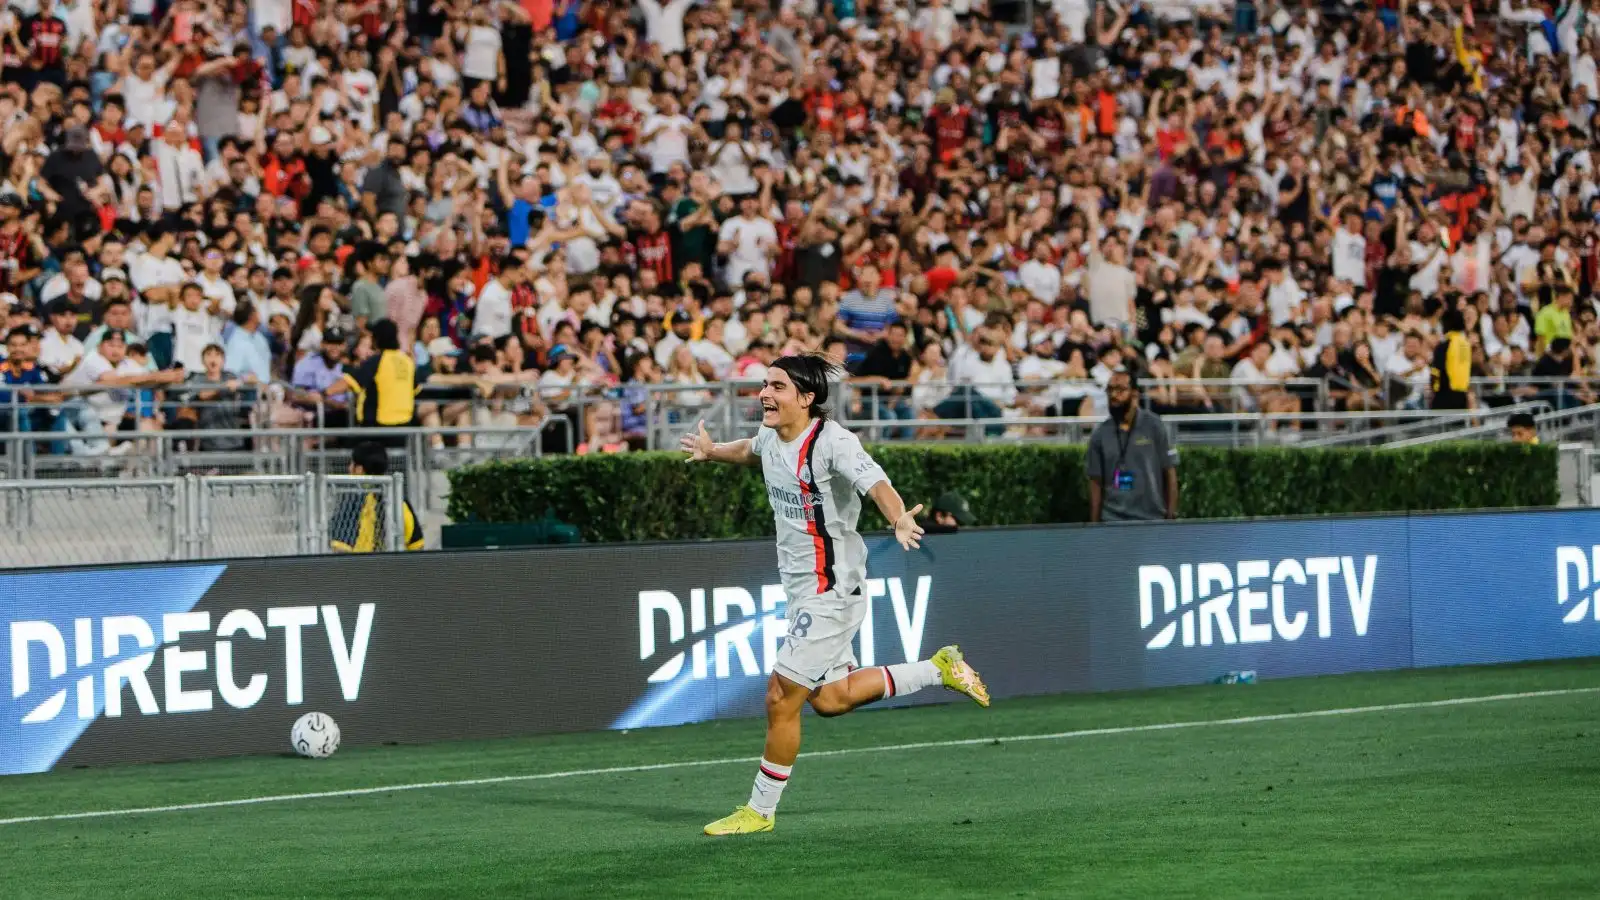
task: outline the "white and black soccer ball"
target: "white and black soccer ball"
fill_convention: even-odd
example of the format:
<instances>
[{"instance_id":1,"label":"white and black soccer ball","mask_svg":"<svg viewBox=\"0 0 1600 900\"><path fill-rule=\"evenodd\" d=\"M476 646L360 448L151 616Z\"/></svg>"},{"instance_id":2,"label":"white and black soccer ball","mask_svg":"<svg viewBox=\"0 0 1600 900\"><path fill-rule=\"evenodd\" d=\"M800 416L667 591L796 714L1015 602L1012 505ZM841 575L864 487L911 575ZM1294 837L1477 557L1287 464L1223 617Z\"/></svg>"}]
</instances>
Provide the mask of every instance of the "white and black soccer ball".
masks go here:
<instances>
[{"instance_id":1,"label":"white and black soccer ball","mask_svg":"<svg viewBox=\"0 0 1600 900\"><path fill-rule=\"evenodd\" d=\"M318 712L311 712L300 717L294 724L291 731L291 742L294 749L299 755L310 758L320 759L329 757L339 748L341 736L340 729L331 717Z\"/></svg>"}]
</instances>

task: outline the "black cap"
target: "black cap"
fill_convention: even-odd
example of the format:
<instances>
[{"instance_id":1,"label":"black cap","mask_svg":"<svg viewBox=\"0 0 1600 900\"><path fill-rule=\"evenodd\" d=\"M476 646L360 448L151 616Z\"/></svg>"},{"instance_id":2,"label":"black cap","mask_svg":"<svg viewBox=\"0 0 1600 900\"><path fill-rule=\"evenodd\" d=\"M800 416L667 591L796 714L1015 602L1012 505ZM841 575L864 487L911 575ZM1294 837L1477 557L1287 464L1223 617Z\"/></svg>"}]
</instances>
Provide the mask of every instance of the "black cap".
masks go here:
<instances>
[{"instance_id":1,"label":"black cap","mask_svg":"<svg viewBox=\"0 0 1600 900\"><path fill-rule=\"evenodd\" d=\"M63 298L58 298L45 305L45 316L50 317L61 315L76 315L69 302Z\"/></svg>"},{"instance_id":2,"label":"black cap","mask_svg":"<svg viewBox=\"0 0 1600 900\"><path fill-rule=\"evenodd\" d=\"M975 519L966 500L960 494L953 491L948 491L941 495L935 502L933 506L933 512L944 512L951 515L961 526L970 526L974 524Z\"/></svg>"},{"instance_id":3,"label":"black cap","mask_svg":"<svg viewBox=\"0 0 1600 900\"><path fill-rule=\"evenodd\" d=\"M105 331L102 337L101 342L103 343L114 339L126 343L128 339L124 330L120 329L110 328Z\"/></svg>"},{"instance_id":4,"label":"black cap","mask_svg":"<svg viewBox=\"0 0 1600 900\"><path fill-rule=\"evenodd\" d=\"M679 308L672 313L670 320L670 324L674 326L681 324L692 324L693 319L690 313L686 310Z\"/></svg>"},{"instance_id":5,"label":"black cap","mask_svg":"<svg viewBox=\"0 0 1600 900\"><path fill-rule=\"evenodd\" d=\"M327 329L322 336L322 343L326 344L333 343L344 344L347 340L347 335L343 329L335 326Z\"/></svg>"}]
</instances>

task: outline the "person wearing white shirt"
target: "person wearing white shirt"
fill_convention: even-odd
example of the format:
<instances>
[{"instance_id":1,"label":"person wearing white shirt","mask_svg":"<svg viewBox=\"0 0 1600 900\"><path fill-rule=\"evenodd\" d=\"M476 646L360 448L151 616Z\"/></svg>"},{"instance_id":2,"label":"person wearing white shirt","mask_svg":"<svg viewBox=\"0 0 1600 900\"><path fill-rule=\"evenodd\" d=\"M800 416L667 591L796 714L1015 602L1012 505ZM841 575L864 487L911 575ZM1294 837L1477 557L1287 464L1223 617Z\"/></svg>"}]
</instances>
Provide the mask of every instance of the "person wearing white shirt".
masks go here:
<instances>
[{"instance_id":1,"label":"person wearing white shirt","mask_svg":"<svg viewBox=\"0 0 1600 900\"><path fill-rule=\"evenodd\" d=\"M1401 352L1394 354L1385 370L1386 374L1405 382L1412 389L1401 406L1408 409L1420 409L1425 401L1431 378L1429 363L1421 338L1415 334L1409 334L1403 340Z\"/></svg>"},{"instance_id":2,"label":"person wearing white shirt","mask_svg":"<svg viewBox=\"0 0 1600 900\"><path fill-rule=\"evenodd\" d=\"M66 302L58 302L51 305L46 311L50 326L41 339L37 361L40 367L54 374L59 378L73 370L85 356L84 346L73 334L78 321L75 313Z\"/></svg>"},{"instance_id":3,"label":"person wearing white shirt","mask_svg":"<svg viewBox=\"0 0 1600 900\"><path fill-rule=\"evenodd\" d=\"M1033 351L1021 359L1016 366L1017 379L1023 382L1039 382L1054 381L1062 376L1067 368L1067 363L1055 358L1057 348L1051 331L1040 329L1033 332L1029 338L1029 345ZM1051 385L1032 389L1033 403L1039 408L1039 412L1048 414L1047 407L1058 406L1062 398L1061 386Z\"/></svg>"},{"instance_id":4,"label":"person wearing white shirt","mask_svg":"<svg viewBox=\"0 0 1600 900\"><path fill-rule=\"evenodd\" d=\"M693 317L685 310L679 309L673 312L668 322L670 330L656 344L654 356L658 364L665 370L670 368L670 362L678 347L686 343L692 331Z\"/></svg>"},{"instance_id":5,"label":"person wearing white shirt","mask_svg":"<svg viewBox=\"0 0 1600 900\"><path fill-rule=\"evenodd\" d=\"M254 27L257 33L268 26L274 28L280 36L287 34L292 24L292 0L251 0L250 6Z\"/></svg>"},{"instance_id":6,"label":"person wearing white shirt","mask_svg":"<svg viewBox=\"0 0 1600 900\"><path fill-rule=\"evenodd\" d=\"M479 293L475 303L472 333L474 337L486 337L496 339L511 334L514 315L512 304L512 294L524 272L520 266L508 263L497 275L486 283Z\"/></svg>"},{"instance_id":7,"label":"person wearing white shirt","mask_svg":"<svg viewBox=\"0 0 1600 900\"><path fill-rule=\"evenodd\" d=\"M956 14L944 4L943 0L930 0L921 10L914 19L913 30L921 34L924 46L930 46L942 52L952 44L957 23Z\"/></svg>"},{"instance_id":8,"label":"person wearing white shirt","mask_svg":"<svg viewBox=\"0 0 1600 900\"><path fill-rule=\"evenodd\" d=\"M154 154L157 165L161 203L166 210L172 211L199 201L205 182L205 167L200 153L189 144L184 129L169 124L155 148Z\"/></svg>"},{"instance_id":9,"label":"person wearing white shirt","mask_svg":"<svg viewBox=\"0 0 1600 900\"><path fill-rule=\"evenodd\" d=\"M123 96L128 128L134 121L149 126L160 121L157 116L169 78L181 60L181 55L175 57L165 66L158 69L154 55L146 53L139 56L134 64L134 71L122 79L120 92Z\"/></svg>"},{"instance_id":10,"label":"person wearing white shirt","mask_svg":"<svg viewBox=\"0 0 1600 900\"><path fill-rule=\"evenodd\" d=\"M735 361L734 357L727 349L724 343L726 339L725 322L721 319L710 319L706 322L703 339L689 342L690 352L698 363L711 369L713 380L721 381L725 380Z\"/></svg>"},{"instance_id":11,"label":"person wearing white shirt","mask_svg":"<svg viewBox=\"0 0 1600 900\"><path fill-rule=\"evenodd\" d=\"M689 164L689 137L696 127L692 121L679 113L676 100L667 95L660 113L647 117L642 124L639 144L648 148L646 152L651 160L652 172L659 174L665 174L675 162Z\"/></svg>"},{"instance_id":12,"label":"person wearing white shirt","mask_svg":"<svg viewBox=\"0 0 1600 900\"><path fill-rule=\"evenodd\" d=\"M499 30L493 26L487 6L476 6L472 13L472 24L463 30L460 43L463 47L462 75L476 81L496 82L501 74L503 62L503 44Z\"/></svg>"},{"instance_id":13,"label":"person wearing white shirt","mask_svg":"<svg viewBox=\"0 0 1600 900\"><path fill-rule=\"evenodd\" d=\"M126 357L127 339L123 332L110 329L93 353L88 354L76 368L61 381L63 385L77 387L97 386L122 388L176 383L184 378L182 371L153 372ZM76 455L98 455L106 453L111 445L101 436L104 432L116 430L130 410L133 392L128 389L92 391L84 397L83 405L67 411L69 430L91 436L72 439L71 446Z\"/></svg>"},{"instance_id":14,"label":"person wearing white shirt","mask_svg":"<svg viewBox=\"0 0 1600 900\"><path fill-rule=\"evenodd\" d=\"M1031 296L1045 304L1054 304L1060 294L1062 279L1062 273L1059 267L1049 261L1051 247L1046 239L1040 238L1035 240L1033 257L1021 266L1018 271L1018 279Z\"/></svg>"},{"instance_id":15,"label":"person wearing white shirt","mask_svg":"<svg viewBox=\"0 0 1600 900\"><path fill-rule=\"evenodd\" d=\"M664 55L683 51L687 45L684 28L685 15L692 5L692 0L667 0L663 3L658 0L640 0L639 9L645 19L647 43L656 45Z\"/></svg>"},{"instance_id":16,"label":"person wearing white shirt","mask_svg":"<svg viewBox=\"0 0 1600 900\"><path fill-rule=\"evenodd\" d=\"M181 365L190 374L205 372L203 359L205 349L208 345L221 343L221 330L207 308L204 295L199 286L191 282L182 286L179 304L171 310L173 341L173 361Z\"/></svg>"},{"instance_id":17,"label":"person wearing white shirt","mask_svg":"<svg viewBox=\"0 0 1600 900\"><path fill-rule=\"evenodd\" d=\"M1356 211L1345 211L1340 226L1333 235L1332 259L1334 276L1359 288L1366 288L1365 254L1366 250L1366 239L1361 233L1361 217Z\"/></svg>"},{"instance_id":18,"label":"person wearing white shirt","mask_svg":"<svg viewBox=\"0 0 1600 900\"><path fill-rule=\"evenodd\" d=\"M772 221L757 215L758 198L747 195L740 200L740 214L725 221L720 229L718 251L729 256L725 277L728 286L742 285L746 274L753 272L765 278L770 271L770 256L776 251L778 236Z\"/></svg>"},{"instance_id":19,"label":"person wearing white shirt","mask_svg":"<svg viewBox=\"0 0 1600 900\"><path fill-rule=\"evenodd\" d=\"M46 282L39 295L39 302L46 304L56 299L67 295L74 286L73 279L80 279L77 285L81 290L82 297L97 305L103 294L103 287L99 281L87 275L87 268L80 263L82 274L65 272L56 274Z\"/></svg>"},{"instance_id":20,"label":"person wearing white shirt","mask_svg":"<svg viewBox=\"0 0 1600 900\"><path fill-rule=\"evenodd\" d=\"M1507 221L1520 214L1532 220L1536 212L1537 191L1532 179L1528 177L1521 166L1512 166L1500 183L1500 202L1504 217Z\"/></svg>"},{"instance_id":21,"label":"person wearing white shirt","mask_svg":"<svg viewBox=\"0 0 1600 900\"><path fill-rule=\"evenodd\" d=\"M192 280L201 287L203 294L208 301L207 306L216 308L213 314L217 321L217 326L220 331L224 322L230 319L237 305L237 300L233 287L222 275L222 270L225 260L222 251L215 247L208 247L203 254L202 271Z\"/></svg>"},{"instance_id":22,"label":"person wearing white shirt","mask_svg":"<svg viewBox=\"0 0 1600 900\"><path fill-rule=\"evenodd\" d=\"M741 126L736 122L729 122L724 140L715 145L708 151L709 169L728 195L741 196L758 192L760 188L750 169L757 158L755 145L743 140Z\"/></svg>"},{"instance_id":23,"label":"person wearing white shirt","mask_svg":"<svg viewBox=\"0 0 1600 900\"><path fill-rule=\"evenodd\" d=\"M586 170L573 178L572 183L586 186L591 197L599 208L608 212L614 211L622 200L623 192L620 182L609 172L610 161L605 155L589 156L586 165Z\"/></svg>"},{"instance_id":24,"label":"person wearing white shirt","mask_svg":"<svg viewBox=\"0 0 1600 900\"><path fill-rule=\"evenodd\" d=\"M1408 281L1409 289L1421 292L1425 296L1436 295L1439 289L1439 275L1450 254L1440 245L1437 228L1432 221L1423 221L1419 226L1417 239L1410 243L1410 262L1418 267Z\"/></svg>"},{"instance_id":25,"label":"person wearing white shirt","mask_svg":"<svg viewBox=\"0 0 1600 900\"><path fill-rule=\"evenodd\" d=\"M1268 269L1269 286L1266 297L1272 325L1282 325L1298 318L1307 295L1287 268L1282 263L1272 263Z\"/></svg>"},{"instance_id":26,"label":"person wearing white shirt","mask_svg":"<svg viewBox=\"0 0 1600 900\"><path fill-rule=\"evenodd\" d=\"M992 334L985 333L980 336L976 351L969 354L959 354L951 361L951 379L958 384L973 385L977 393L1003 409L1011 407L1016 397L1015 377L1012 367L1001 346L1001 340Z\"/></svg>"}]
</instances>

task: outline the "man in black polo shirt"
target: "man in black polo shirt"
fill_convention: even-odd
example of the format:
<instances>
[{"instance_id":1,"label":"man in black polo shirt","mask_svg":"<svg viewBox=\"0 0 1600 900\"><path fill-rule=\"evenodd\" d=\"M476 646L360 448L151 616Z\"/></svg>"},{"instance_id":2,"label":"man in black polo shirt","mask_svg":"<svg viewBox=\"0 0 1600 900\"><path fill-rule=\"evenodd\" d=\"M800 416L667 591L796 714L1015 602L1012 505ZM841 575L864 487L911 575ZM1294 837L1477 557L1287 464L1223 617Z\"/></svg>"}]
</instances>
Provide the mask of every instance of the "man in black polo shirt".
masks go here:
<instances>
[{"instance_id":1,"label":"man in black polo shirt","mask_svg":"<svg viewBox=\"0 0 1600 900\"><path fill-rule=\"evenodd\" d=\"M1096 427L1089 440L1087 466L1091 522L1176 519L1178 506L1177 450L1170 446L1163 424L1155 413L1140 408L1137 378L1128 370L1119 369L1112 375L1106 392L1111 416Z\"/></svg>"},{"instance_id":2,"label":"man in black polo shirt","mask_svg":"<svg viewBox=\"0 0 1600 900\"><path fill-rule=\"evenodd\" d=\"M873 386L860 392L871 404L875 396L876 414L873 418L880 420L909 420L915 418L908 397L909 389L903 385L895 386L892 382L904 382L909 379L913 358L908 346L908 330L904 321L897 321L887 326L884 337L879 339L868 351L861 363L853 381L859 384ZM886 429L888 439L910 439L912 428Z\"/></svg>"}]
</instances>

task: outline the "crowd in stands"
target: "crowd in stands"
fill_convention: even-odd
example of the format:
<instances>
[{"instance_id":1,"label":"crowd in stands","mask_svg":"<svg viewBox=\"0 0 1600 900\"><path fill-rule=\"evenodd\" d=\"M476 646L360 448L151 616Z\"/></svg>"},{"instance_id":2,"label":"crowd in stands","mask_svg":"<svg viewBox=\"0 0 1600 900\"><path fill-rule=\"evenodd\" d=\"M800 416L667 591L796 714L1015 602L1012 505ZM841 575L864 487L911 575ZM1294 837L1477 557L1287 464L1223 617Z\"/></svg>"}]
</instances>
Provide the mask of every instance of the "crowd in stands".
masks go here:
<instances>
[{"instance_id":1,"label":"crowd in stands","mask_svg":"<svg viewBox=\"0 0 1600 900\"><path fill-rule=\"evenodd\" d=\"M1600 336L1594 296L1600 268L1598 16L1519 0L1294 4L1053 0L1011 25L982 0L638 0L363 0L14 0L0 16L0 298L7 330L0 393L4 429L48 432L53 452L116 453L116 431L243 426L532 424L567 410L595 447L637 441L653 385L677 386L672 404L692 410L719 380L757 381L777 354L830 352L868 391L851 412L897 419L1101 414L1109 373L1125 366L1145 375L1150 404L1175 411L1417 408L1495 404L1543 389L1493 380L1519 375L1571 380L1570 403L1587 402ZM608 402L572 405L590 387Z\"/></svg>"}]
</instances>

